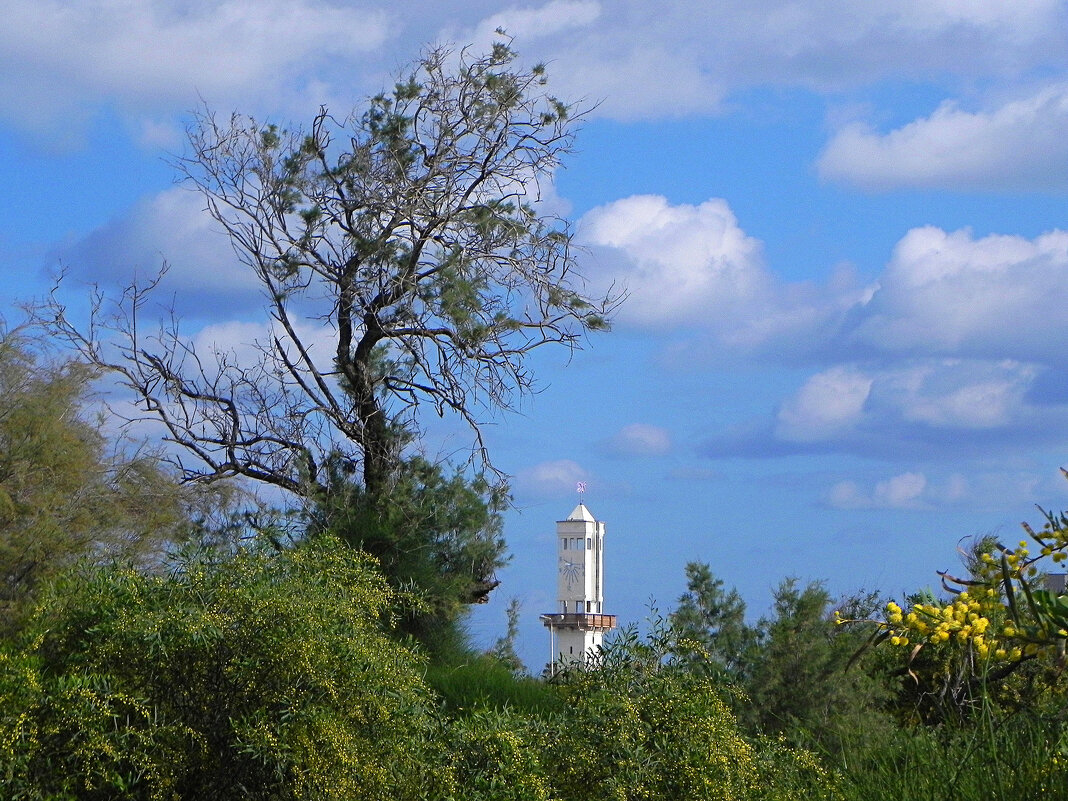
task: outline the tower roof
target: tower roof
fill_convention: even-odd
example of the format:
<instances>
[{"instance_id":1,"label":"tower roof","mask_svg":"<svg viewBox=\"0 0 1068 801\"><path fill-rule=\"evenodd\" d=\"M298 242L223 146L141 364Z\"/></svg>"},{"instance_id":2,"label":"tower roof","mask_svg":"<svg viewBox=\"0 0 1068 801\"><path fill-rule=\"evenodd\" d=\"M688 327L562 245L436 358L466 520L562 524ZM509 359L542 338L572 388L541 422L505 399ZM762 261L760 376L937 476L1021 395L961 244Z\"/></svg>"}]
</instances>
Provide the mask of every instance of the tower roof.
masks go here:
<instances>
[{"instance_id":1,"label":"tower roof","mask_svg":"<svg viewBox=\"0 0 1068 801\"><path fill-rule=\"evenodd\" d=\"M567 520L575 521L596 522L596 520L592 514L581 501L572 511L566 519Z\"/></svg>"}]
</instances>

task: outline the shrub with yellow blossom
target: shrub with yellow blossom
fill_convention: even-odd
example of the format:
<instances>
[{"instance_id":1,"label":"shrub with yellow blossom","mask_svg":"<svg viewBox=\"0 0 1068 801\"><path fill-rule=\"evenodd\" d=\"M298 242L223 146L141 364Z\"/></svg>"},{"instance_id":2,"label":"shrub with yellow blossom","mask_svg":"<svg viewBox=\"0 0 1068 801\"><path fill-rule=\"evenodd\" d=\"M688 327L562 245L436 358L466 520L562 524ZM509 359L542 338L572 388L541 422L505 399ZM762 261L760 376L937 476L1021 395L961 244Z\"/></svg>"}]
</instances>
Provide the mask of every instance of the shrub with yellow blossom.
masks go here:
<instances>
[{"instance_id":1,"label":"shrub with yellow blossom","mask_svg":"<svg viewBox=\"0 0 1068 801\"><path fill-rule=\"evenodd\" d=\"M957 672L958 681L967 673L997 679L1007 677L1024 662L1042 658L1063 668L1068 630L1068 595L1052 590L1056 583L1046 580L1050 567L1054 570L1068 558L1068 514L1044 513L1046 521L1039 531L1024 523L1025 537L1012 548L988 538L972 556L969 578L959 578L941 570L942 584L950 597L946 600L915 598L904 607L893 601L886 604L883 620L878 620L870 643L888 642L893 646L908 649L910 671L923 650L953 651L963 665Z\"/></svg>"}]
</instances>

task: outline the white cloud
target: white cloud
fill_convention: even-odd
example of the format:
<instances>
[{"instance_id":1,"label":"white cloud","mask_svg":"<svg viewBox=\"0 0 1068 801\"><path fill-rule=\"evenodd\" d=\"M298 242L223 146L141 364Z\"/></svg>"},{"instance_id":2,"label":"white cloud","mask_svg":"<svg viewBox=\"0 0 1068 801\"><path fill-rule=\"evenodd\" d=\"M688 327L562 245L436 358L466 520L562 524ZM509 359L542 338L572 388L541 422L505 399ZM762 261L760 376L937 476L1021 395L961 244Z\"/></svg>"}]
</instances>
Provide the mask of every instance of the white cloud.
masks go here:
<instances>
[{"instance_id":1,"label":"white cloud","mask_svg":"<svg viewBox=\"0 0 1068 801\"><path fill-rule=\"evenodd\" d=\"M608 7L596 0L568 0L507 4L476 0L458 6L420 0L405 4L264 0L147 0L138 4L121 0L0 0L0 114L51 140L75 135L98 110L105 107L123 117L174 118L204 97L213 105L263 113L305 114L323 101L342 107L377 89L427 41L482 42L501 24L517 37L522 54L549 64L554 90L566 97L603 101L596 113L629 119L719 111L731 92L762 85L837 89L893 79L937 75L1005 79L1068 62L1068 26L1063 3L1053 0L1011 4L992 2L855 3L846 13L832 0L727 0L713 5L687 0L665 4L619 0Z\"/></svg>"},{"instance_id":2,"label":"white cloud","mask_svg":"<svg viewBox=\"0 0 1068 801\"><path fill-rule=\"evenodd\" d=\"M951 362L892 372L881 379L880 393L898 408L903 420L939 428L984 429L1008 425L1026 415L1025 398L1037 371L1029 365L958 363Z\"/></svg>"},{"instance_id":3,"label":"white cloud","mask_svg":"<svg viewBox=\"0 0 1068 801\"><path fill-rule=\"evenodd\" d=\"M966 476L957 472L933 478L922 471L908 471L875 481L842 480L834 484L828 491L824 499L829 507L839 509L879 509L924 510L941 507L966 507L973 511L993 509L1002 511L1009 505L1029 504L1047 495L1050 488L1059 489L1064 481L1058 476L1058 482L1045 488L1041 476L1032 470L979 470Z\"/></svg>"},{"instance_id":4,"label":"white cloud","mask_svg":"<svg viewBox=\"0 0 1068 801\"><path fill-rule=\"evenodd\" d=\"M860 121L848 124L834 135L819 159L819 172L824 178L852 183L871 190L917 187L943 189L1026 190L1062 188L1068 184L1068 84L1062 83L1043 88L1034 94L985 111L971 112L961 109L955 101L946 101L932 114L883 135Z\"/></svg>"},{"instance_id":5,"label":"white cloud","mask_svg":"<svg viewBox=\"0 0 1068 801\"><path fill-rule=\"evenodd\" d=\"M842 481L833 486L828 495L828 502L832 507L842 509L897 509L916 510L930 508L926 497L929 492L928 480L923 473L907 472L876 483L871 491L863 490L855 481Z\"/></svg>"},{"instance_id":6,"label":"white cloud","mask_svg":"<svg viewBox=\"0 0 1068 801\"><path fill-rule=\"evenodd\" d=\"M971 485L966 477L958 473L955 473L949 476L942 489L941 495L943 500L950 503L956 503L965 501L968 498L971 491Z\"/></svg>"},{"instance_id":7,"label":"white cloud","mask_svg":"<svg viewBox=\"0 0 1068 801\"><path fill-rule=\"evenodd\" d=\"M216 102L274 97L294 86L293 77L338 59L348 62L382 45L387 35L387 11L364 7L357 9L309 0L217 0L192 4L161 1L131 3L124 0L77 2L0 0L0 10L5 22L0 32L0 113L31 125L64 122L77 110L109 98L130 109L158 109L177 103L183 112L201 96Z\"/></svg>"},{"instance_id":8,"label":"white cloud","mask_svg":"<svg viewBox=\"0 0 1068 801\"><path fill-rule=\"evenodd\" d=\"M849 274L834 275L825 283L785 282L764 267L761 243L744 232L726 201L713 198L698 205L673 205L661 196L639 194L590 210L579 222L578 239L590 251L582 266L594 290L625 287L630 296L616 314L619 322L667 333L687 328L692 339L679 345L684 360L692 361L697 346L702 354L721 357L806 355L826 359L868 357L952 358L1060 365L1063 343L1068 337L1068 231L1054 230L1032 238L995 234L976 238L968 228L951 232L932 226L911 229L899 240L883 273L866 286Z\"/></svg>"},{"instance_id":9,"label":"white cloud","mask_svg":"<svg viewBox=\"0 0 1068 801\"><path fill-rule=\"evenodd\" d=\"M475 32L465 37L463 41L470 41L477 47L488 47L501 37L495 31L502 29L522 42L535 41L544 37L555 37L566 31L586 29L601 16L601 4L595 0L552 0L543 6L532 8L511 8L495 13L478 24Z\"/></svg>"},{"instance_id":10,"label":"white cloud","mask_svg":"<svg viewBox=\"0 0 1068 801\"><path fill-rule=\"evenodd\" d=\"M850 340L885 353L910 353L1060 362L1062 341L1068 336L1068 232L1054 231L1031 240L1016 236L992 235L976 239L967 229L950 233L931 226L910 230L897 245L892 258L869 302L854 309Z\"/></svg>"},{"instance_id":11,"label":"white cloud","mask_svg":"<svg viewBox=\"0 0 1068 801\"><path fill-rule=\"evenodd\" d=\"M1036 424L1040 420L1027 396L1039 371L1032 365L1018 363L928 359L891 367L862 367L854 365L837 365L811 376L794 395L781 402L772 432L779 441L803 445L823 444L862 450L895 437L953 436L949 432L1004 430Z\"/></svg>"},{"instance_id":12,"label":"white cloud","mask_svg":"<svg viewBox=\"0 0 1068 801\"><path fill-rule=\"evenodd\" d=\"M230 321L204 326L192 337L191 344L204 360L211 354L219 354L239 365L249 366L257 364L262 358L262 350L259 344L268 341L269 330L265 325L258 323Z\"/></svg>"},{"instance_id":13,"label":"white cloud","mask_svg":"<svg viewBox=\"0 0 1068 801\"><path fill-rule=\"evenodd\" d=\"M813 442L835 437L852 428L863 419L865 406L875 379L851 367L835 367L811 377L794 397L786 401L778 412L776 432L781 438L794 442Z\"/></svg>"},{"instance_id":14,"label":"white cloud","mask_svg":"<svg viewBox=\"0 0 1068 801\"><path fill-rule=\"evenodd\" d=\"M519 471L516 477L516 490L521 495L539 497L557 497L575 494L577 483L589 480L589 473L575 461L567 459L542 462Z\"/></svg>"},{"instance_id":15,"label":"white cloud","mask_svg":"<svg viewBox=\"0 0 1068 801\"><path fill-rule=\"evenodd\" d=\"M667 430L657 426L641 423L634 423L625 426L613 437L608 441L608 448L611 453L621 456L660 456L669 452L672 446L671 437Z\"/></svg>"},{"instance_id":16,"label":"white cloud","mask_svg":"<svg viewBox=\"0 0 1068 801\"><path fill-rule=\"evenodd\" d=\"M909 2L852 4L845 14L840 3L824 0L800 3L789 0L728 0L711 5L690 0L665 4L620 0L593 25L555 29L550 54L542 57L553 65L554 82L567 95L605 99L598 112L624 119L717 111L730 91L761 84L836 89L892 78L926 78L932 74L1003 77L1022 74L1036 64L1065 63L1065 8L1056 0L1010 5L994 2Z\"/></svg>"},{"instance_id":17,"label":"white cloud","mask_svg":"<svg viewBox=\"0 0 1068 801\"><path fill-rule=\"evenodd\" d=\"M762 265L759 242L743 232L725 200L711 199L699 205L670 205L664 196L636 195L591 210L582 217L578 226L580 241L595 252L587 267L588 277L601 288L613 282L628 289L630 297L619 312L619 319L647 325L659 325L666 321L715 324L716 318L733 307L767 297L769 278Z\"/></svg>"},{"instance_id":18,"label":"white cloud","mask_svg":"<svg viewBox=\"0 0 1068 801\"><path fill-rule=\"evenodd\" d=\"M127 214L112 221L75 243L60 250L56 255L70 266L73 275L100 283L128 284L135 276L152 276L166 261L169 269L164 291L175 291L179 311L186 314L211 316L216 313L234 314L250 307L263 305L258 285L251 271L239 264L227 238L219 232L211 217L205 211L201 194L181 188L172 188L138 202Z\"/></svg>"},{"instance_id":19,"label":"white cloud","mask_svg":"<svg viewBox=\"0 0 1068 801\"><path fill-rule=\"evenodd\" d=\"M619 322L664 332L686 327L711 340L701 351L737 355L767 352L779 359L789 352L810 350L830 336L844 313L871 296L871 287L857 286L854 274L838 271L824 287L811 283L784 283L764 267L762 242L745 233L725 199L712 198L698 205L672 204L659 195L635 195L589 210L578 223L578 242L588 251L581 268L596 291L627 289L628 298L615 315ZM681 345L685 362L694 359L694 342Z\"/></svg>"},{"instance_id":20,"label":"white cloud","mask_svg":"<svg viewBox=\"0 0 1068 801\"><path fill-rule=\"evenodd\" d=\"M876 504L891 508L907 508L914 507L920 504L922 496L927 487L927 479L923 474L910 472L895 476L877 484L873 496Z\"/></svg>"}]
</instances>

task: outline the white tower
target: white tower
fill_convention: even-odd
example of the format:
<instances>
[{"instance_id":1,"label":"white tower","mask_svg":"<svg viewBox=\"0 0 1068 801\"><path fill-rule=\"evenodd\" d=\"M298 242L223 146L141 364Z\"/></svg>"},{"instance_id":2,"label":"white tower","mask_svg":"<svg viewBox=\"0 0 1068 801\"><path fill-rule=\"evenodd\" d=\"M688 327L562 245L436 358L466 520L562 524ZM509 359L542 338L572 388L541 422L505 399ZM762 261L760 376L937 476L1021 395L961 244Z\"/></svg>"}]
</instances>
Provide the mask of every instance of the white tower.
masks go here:
<instances>
[{"instance_id":1,"label":"white tower","mask_svg":"<svg viewBox=\"0 0 1068 801\"><path fill-rule=\"evenodd\" d=\"M555 612L542 615L541 619L550 631L551 657L550 664L573 662L587 662L591 654L602 644L604 633L616 627L616 616L603 614L603 549L605 526L604 521L597 521L581 501L564 521L557 521L558 585L558 606Z\"/></svg>"}]
</instances>

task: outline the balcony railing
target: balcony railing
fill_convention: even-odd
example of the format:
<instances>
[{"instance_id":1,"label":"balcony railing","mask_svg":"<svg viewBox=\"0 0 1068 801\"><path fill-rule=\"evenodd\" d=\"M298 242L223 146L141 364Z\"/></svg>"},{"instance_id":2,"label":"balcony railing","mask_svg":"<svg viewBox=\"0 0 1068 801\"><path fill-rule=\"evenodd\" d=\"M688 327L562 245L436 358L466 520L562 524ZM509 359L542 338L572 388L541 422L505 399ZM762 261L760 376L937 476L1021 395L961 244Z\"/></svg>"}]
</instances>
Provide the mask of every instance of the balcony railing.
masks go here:
<instances>
[{"instance_id":1,"label":"balcony railing","mask_svg":"<svg viewBox=\"0 0 1068 801\"><path fill-rule=\"evenodd\" d=\"M540 615L544 625L548 627L559 627L576 628L580 630L595 631L600 630L604 631L616 628L616 615L585 613L553 613Z\"/></svg>"}]
</instances>

